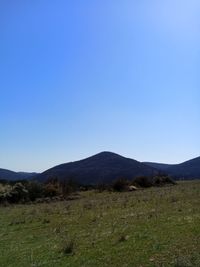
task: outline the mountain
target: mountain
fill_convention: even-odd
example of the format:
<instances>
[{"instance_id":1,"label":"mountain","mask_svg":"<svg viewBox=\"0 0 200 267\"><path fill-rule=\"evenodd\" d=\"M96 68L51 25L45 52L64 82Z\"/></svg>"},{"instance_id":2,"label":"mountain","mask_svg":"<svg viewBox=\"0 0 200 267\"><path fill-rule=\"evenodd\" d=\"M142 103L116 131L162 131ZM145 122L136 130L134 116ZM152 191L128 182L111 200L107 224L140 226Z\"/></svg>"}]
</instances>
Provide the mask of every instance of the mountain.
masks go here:
<instances>
[{"instance_id":1,"label":"mountain","mask_svg":"<svg viewBox=\"0 0 200 267\"><path fill-rule=\"evenodd\" d=\"M109 152L103 152L88 158L79 161L68 163L62 164L52 168L36 176L35 179L41 181L45 181L52 178L57 178L63 180L67 180L72 179L81 184L88 184L109 183L119 178L125 178L130 180L135 178L139 176L150 176L158 174L157 170L153 168L135 160L123 157L117 154Z\"/></svg>"},{"instance_id":2,"label":"mountain","mask_svg":"<svg viewBox=\"0 0 200 267\"><path fill-rule=\"evenodd\" d=\"M180 179L199 179L200 177L200 157L198 157L187 161L180 164L165 164L159 163L145 162L143 163L158 170L168 174L169 176L170 174L173 178Z\"/></svg>"},{"instance_id":3,"label":"mountain","mask_svg":"<svg viewBox=\"0 0 200 267\"><path fill-rule=\"evenodd\" d=\"M142 163L132 159L126 158L114 153L108 152L103 152L88 158L79 161L62 164L54 167L40 174L34 173L19 172L15 172L8 170L4 169L0 169L0 180L11 180L9 181L28 179L33 179L38 180L42 182L52 178L57 178L63 180L67 180L72 179L76 181L81 184L86 184L109 183L119 178L125 178L131 180L139 176L150 176L159 174L163 173L169 175L173 178L177 180L182 179L200 179L200 157L184 162L180 164L168 164L148 162L144 162Z\"/></svg>"},{"instance_id":4,"label":"mountain","mask_svg":"<svg viewBox=\"0 0 200 267\"><path fill-rule=\"evenodd\" d=\"M36 175L37 175L37 173L33 173L21 172L16 172L5 169L0 169L0 180L10 180L8 181L20 180L29 179Z\"/></svg>"}]
</instances>

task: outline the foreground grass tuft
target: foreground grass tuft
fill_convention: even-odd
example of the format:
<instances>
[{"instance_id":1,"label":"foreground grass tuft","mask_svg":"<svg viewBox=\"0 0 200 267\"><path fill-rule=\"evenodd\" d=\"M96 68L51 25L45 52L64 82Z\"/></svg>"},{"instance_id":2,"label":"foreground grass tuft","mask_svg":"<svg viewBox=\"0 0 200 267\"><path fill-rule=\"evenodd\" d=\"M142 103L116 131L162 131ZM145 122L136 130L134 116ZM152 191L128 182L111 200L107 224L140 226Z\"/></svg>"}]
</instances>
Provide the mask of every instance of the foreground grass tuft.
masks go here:
<instances>
[{"instance_id":1,"label":"foreground grass tuft","mask_svg":"<svg viewBox=\"0 0 200 267\"><path fill-rule=\"evenodd\" d=\"M64 241L62 245L61 252L66 255L73 254L74 254L75 244L76 243L72 240L66 240L68 241Z\"/></svg>"}]
</instances>

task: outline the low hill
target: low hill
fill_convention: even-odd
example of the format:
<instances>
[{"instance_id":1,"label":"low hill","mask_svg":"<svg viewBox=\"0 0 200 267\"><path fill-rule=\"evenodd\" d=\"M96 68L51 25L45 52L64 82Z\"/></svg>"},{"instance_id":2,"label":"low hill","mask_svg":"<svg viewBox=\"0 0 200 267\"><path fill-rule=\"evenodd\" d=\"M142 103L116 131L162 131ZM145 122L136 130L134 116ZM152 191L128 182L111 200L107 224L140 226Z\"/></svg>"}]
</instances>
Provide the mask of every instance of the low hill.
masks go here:
<instances>
[{"instance_id":1,"label":"low hill","mask_svg":"<svg viewBox=\"0 0 200 267\"><path fill-rule=\"evenodd\" d=\"M88 184L109 183L119 178L125 178L131 180L139 176L150 176L158 174L157 170L153 168L135 160L123 157L117 154L109 152L103 152L86 159L74 162L62 164L52 168L35 177L38 180L42 182L52 178L57 178L63 180L67 180L72 179L81 184Z\"/></svg>"},{"instance_id":2,"label":"low hill","mask_svg":"<svg viewBox=\"0 0 200 267\"><path fill-rule=\"evenodd\" d=\"M185 162L184 162L180 164L165 164L159 163L145 162L145 164L156 169L165 173L172 176L173 178L180 179L199 179L200 177L200 157L198 157Z\"/></svg>"},{"instance_id":3,"label":"low hill","mask_svg":"<svg viewBox=\"0 0 200 267\"><path fill-rule=\"evenodd\" d=\"M168 168L169 168L174 165L170 164L172 165L163 163L148 162L142 162L145 164L152 167L164 172L168 170Z\"/></svg>"},{"instance_id":4,"label":"low hill","mask_svg":"<svg viewBox=\"0 0 200 267\"><path fill-rule=\"evenodd\" d=\"M16 172L5 169L0 169L0 180L6 180L11 181L20 180L29 179L36 175L37 175L37 173L33 173L21 172Z\"/></svg>"}]
</instances>

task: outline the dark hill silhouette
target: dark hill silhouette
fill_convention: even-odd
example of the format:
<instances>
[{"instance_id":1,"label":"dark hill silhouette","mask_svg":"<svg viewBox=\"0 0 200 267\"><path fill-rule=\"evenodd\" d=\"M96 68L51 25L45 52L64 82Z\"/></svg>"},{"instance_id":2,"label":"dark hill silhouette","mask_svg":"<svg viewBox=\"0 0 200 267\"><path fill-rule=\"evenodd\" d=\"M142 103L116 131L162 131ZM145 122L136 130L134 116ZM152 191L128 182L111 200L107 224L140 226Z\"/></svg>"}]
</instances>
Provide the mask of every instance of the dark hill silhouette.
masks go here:
<instances>
[{"instance_id":1,"label":"dark hill silhouette","mask_svg":"<svg viewBox=\"0 0 200 267\"><path fill-rule=\"evenodd\" d=\"M177 180L184 179L190 180L191 179L200 179L200 157L198 157L180 164L168 164L148 162L144 162L142 163L132 159L126 158L114 153L108 152L103 152L96 155L83 160L62 164L52 168L46 171L41 174L34 173L20 172L15 172L8 170L4 169L0 169L0 180L8 180L12 181L17 180L32 179L36 179L40 181L45 181L50 178L69 179L75 179L77 182L85 184L108 183L116 179L121 178L132 179L139 176L150 176L160 174L166 174Z\"/></svg>"},{"instance_id":2,"label":"dark hill silhouette","mask_svg":"<svg viewBox=\"0 0 200 267\"><path fill-rule=\"evenodd\" d=\"M187 161L180 164L165 164L159 163L145 162L144 164L157 169L171 176L176 179L200 179L200 157L198 157Z\"/></svg>"},{"instance_id":3,"label":"dark hill silhouette","mask_svg":"<svg viewBox=\"0 0 200 267\"><path fill-rule=\"evenodd\" d=\"M110 183L115 180L119 178L125 178L131 180L139 176L150 176L158 174L157 170L151 167L132 159L126 158L114 153L108 152L103 152L88 158L78 161L59 165L50 169L35 177L38 181L45 181L49 179L56 178L63 180L67 180L72 179L81 184L87 184Z\"/></svg>"},{"instance_id":4,"label":"dark hill silhouette","mask_svg":"<svg viewBox=\"0 0 200 267\"><path fill-rule=\"evenodd\" d=\"M6 180L11 181L20 180L29 179L36 175L37 175L37 173L33 173L21 172L16 172L5 169L0 169L0 180Z\"/></svg>"},{"instance_id":5,"label":"dark hill silhouette","mask_svg":"<svg viewBox=\"0 0 200 267\"><path fill-rule=\"evenodd\" d=\"M168 170L167 169L175 165L171 164L160 163L152 162L143 162L144 164L152 167L162 171L164 172Z\"/></svg>"}]
</instances>

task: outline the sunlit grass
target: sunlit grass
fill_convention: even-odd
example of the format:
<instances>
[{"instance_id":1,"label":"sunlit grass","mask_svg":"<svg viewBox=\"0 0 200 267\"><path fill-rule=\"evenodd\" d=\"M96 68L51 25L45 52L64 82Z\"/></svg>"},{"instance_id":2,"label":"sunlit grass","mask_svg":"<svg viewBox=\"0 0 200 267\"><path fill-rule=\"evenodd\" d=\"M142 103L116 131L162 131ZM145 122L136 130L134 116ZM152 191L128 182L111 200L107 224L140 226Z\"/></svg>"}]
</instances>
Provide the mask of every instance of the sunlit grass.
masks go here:
<instances>
[{"instance_id":1,"label":"sunlit grass","mask_svg":"<svg viewBox=\"0 0 200 267\"><path fill-rule=\"evenodd\" d=\"M147 266L167 266L196 267L200 266L200 258L199 254L200 248L200 199L200 181L182 182L175 186L145 189L134 192L120 193L103 192L99 193L92 191L81 193L81 199L64 202L9 206L0 208L0 266L4 267L11 266L19 267L26 266L79 266L83 267L106 266L128 266L132 267Z\"/></svg>"}]
</instances>

